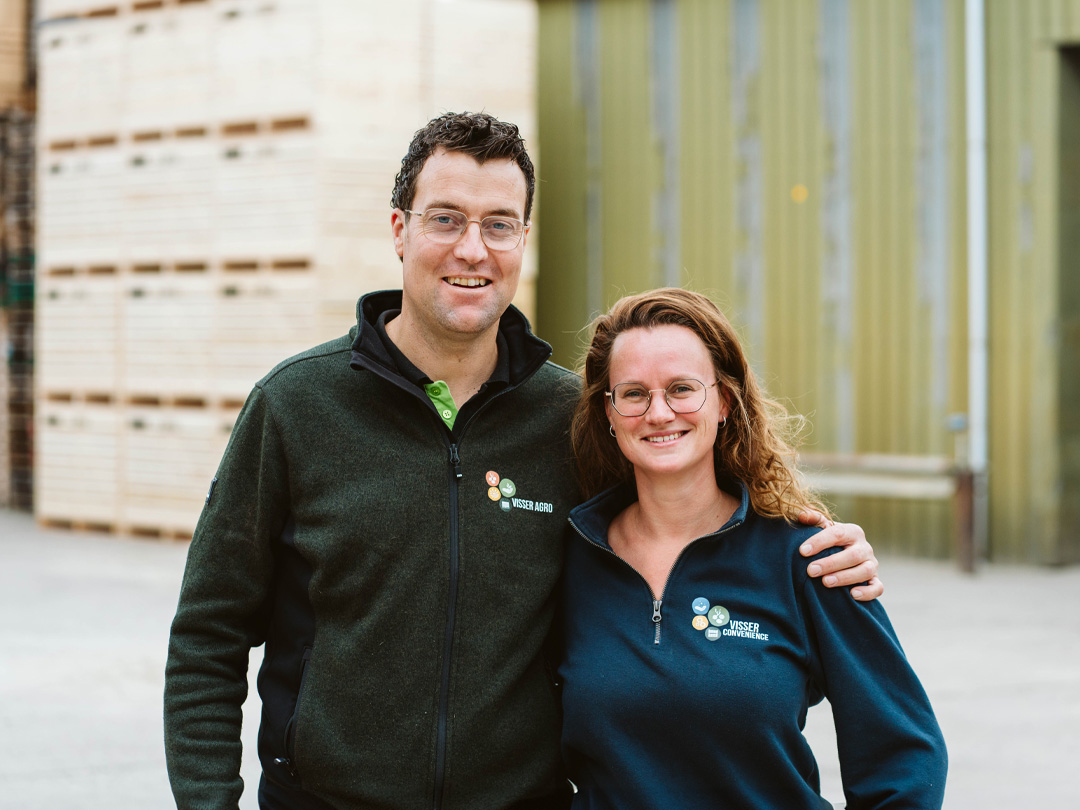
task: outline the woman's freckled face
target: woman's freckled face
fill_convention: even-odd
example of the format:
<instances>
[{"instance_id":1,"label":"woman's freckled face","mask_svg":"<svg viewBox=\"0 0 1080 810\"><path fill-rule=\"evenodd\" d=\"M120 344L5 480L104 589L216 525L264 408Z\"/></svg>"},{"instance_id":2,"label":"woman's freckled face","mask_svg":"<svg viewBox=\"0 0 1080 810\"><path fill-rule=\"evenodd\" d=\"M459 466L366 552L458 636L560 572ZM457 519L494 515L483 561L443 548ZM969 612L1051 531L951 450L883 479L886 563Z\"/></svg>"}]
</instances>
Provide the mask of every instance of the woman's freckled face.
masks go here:
<instances>
[{"instance_id":1,"label":"woman's freckled face","mask_svg":"<svg viewBox=\"0 0 1080 810\"><path fill-rule=\"evenodd\" d=\"M657 475L686 473L699 465L713 466L713 448L720 418L728 412L717 386L707 389L705 402L701 409L693 413L674 413L667 404L662 391L675 379L696 379L708 387L718 380L709 352L703 341L689 328L676 325L664 325L651 328L635 328L622 333L615 340L611 350L609 386L633 381L652 391L651 403L644 416L624 417L613 409L609 397L606 405L608 418L615 429L620 449L639 474Z\"/></svg>"}]
</instances>

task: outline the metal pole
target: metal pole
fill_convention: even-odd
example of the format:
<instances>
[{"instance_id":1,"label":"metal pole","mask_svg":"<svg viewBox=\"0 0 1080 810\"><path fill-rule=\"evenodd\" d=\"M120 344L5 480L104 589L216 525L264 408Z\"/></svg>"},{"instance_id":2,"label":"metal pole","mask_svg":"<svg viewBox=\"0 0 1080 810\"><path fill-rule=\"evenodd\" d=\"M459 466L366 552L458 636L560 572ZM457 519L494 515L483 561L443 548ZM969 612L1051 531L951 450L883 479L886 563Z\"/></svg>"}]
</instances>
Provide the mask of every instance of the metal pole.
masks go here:
<instances>
[{"instance_id":1,"label":"metal pole","mask_svg":"<svg viewBox=\"0 0 1080 810\"><path fill-rule=\"evenodd\" d=\"M986 98L985 22L983 0L966 0L965 13L967 163L968 307L968 408L970 420L969 458L974 478L973 485L972 531L977 558L985 558L988 550L988 257Z\"/></svg>"}]
</instances>

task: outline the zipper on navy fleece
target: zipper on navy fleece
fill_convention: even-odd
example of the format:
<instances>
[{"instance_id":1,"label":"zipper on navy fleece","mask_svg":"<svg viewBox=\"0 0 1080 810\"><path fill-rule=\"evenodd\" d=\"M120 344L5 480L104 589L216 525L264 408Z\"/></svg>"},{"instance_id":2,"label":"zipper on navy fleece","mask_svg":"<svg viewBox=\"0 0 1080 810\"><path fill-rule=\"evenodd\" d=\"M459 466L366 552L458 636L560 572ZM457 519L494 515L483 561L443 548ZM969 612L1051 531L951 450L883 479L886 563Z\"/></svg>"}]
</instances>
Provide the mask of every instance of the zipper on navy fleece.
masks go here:
<instances>
[{"instance_id":1,"label":"zipper on navy fleece","mask_svg":"<svg viewBox=\"0 0 1080 810\"><path fill-rule=\"evenodd\" d=\"M437 726L437 750L435 776L434 810L440 810L445 784L447 724L453 638L456 618L456 605L459 571L458 561L459 551L459 532L458 509L459 489L462 475L457 443L452 442L449 447L449 470L450 478L449 497L450 519L450 571L447 616L445 631Z\"/></svg>"},{"instance_id":2,"label":"zipper on navy fleece","mask_svg":"<svg viewBox=\"0 0 1080 810\"><path fill-rule=\"evenodd\" d=\"M697 538L686 545L680 552L671 566L665 579L664 589L658 600L648 582L640 572L611 549L587 536L571 519L570 524L575 531L580 536L588 543L598 549L609 554L619 561L636 574L645 586L651 598L652 612L651 620L654 627L653 646L661 644L662 605L667 586L673 572L689 548L700 541L721 536L741 525L743 521L739 520L707 535Z\"/></svg>"}]
</instances>

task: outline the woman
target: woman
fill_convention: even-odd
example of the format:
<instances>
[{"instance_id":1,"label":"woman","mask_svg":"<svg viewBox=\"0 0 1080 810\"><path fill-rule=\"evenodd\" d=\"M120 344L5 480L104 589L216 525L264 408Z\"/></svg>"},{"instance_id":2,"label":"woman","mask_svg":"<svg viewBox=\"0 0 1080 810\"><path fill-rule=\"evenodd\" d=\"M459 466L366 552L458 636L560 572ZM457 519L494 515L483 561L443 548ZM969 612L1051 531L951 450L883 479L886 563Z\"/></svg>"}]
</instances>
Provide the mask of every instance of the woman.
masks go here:
<instances>
[{"instance_id":1,"label":"woman","mask_svg":"<svg viewBox=\"0 0 1080 810\"><path fill-rule=\"evenodd\" d=\"M574 810L685 810L725 808L830 808L818 792L818 771L802 731L808 707L827 697L832 705L848 808L936 808L941 806L946 765L944 742L928 701L879 603L857 604L844 590L831 590L808 578L797 547L817 530L794 523L801 509L825 511L786 464L794 454L782 438L784 410L765 397L746 361L733 328L712 302L697 293L669 288L622 299L598 321L584 367L585 387L573 423L573 441L585 492L594 497L571 512L564 599L565 658L560 669L564 708L563 752L577 792Z\"/></svg>"}]
</instances>

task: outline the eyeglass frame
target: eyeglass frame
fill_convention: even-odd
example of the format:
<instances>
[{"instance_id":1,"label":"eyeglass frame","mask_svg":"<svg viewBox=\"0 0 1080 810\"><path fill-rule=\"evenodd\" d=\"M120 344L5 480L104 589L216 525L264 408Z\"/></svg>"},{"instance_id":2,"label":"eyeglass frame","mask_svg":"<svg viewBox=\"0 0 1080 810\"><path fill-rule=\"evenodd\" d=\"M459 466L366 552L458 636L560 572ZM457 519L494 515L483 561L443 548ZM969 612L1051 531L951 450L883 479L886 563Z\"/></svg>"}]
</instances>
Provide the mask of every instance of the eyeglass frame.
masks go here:
<instances>
[{"instance_id":1,"label":"eyeglass frame","mask_svg":"<svg viewBox=\"0 0 1080 810\"><path fill-rule=\"evenodd\" d=\"M616 413L625 418L637 418L645 415L651 407L652 393L663 390L665 402L670 410L674 413L683 414L696 413L703 408L707 400L707 389L720 385L719 379L711 385L706 385L695 378L681 378L672 381L668 386L660 389L645 389L648 396L648 400L645 410L638 414L628 415L619 411L614 401L614 389L622 385L639 385L638 383L626 382L614 385L611 390L604 393ZM701 384L706 394L699 406L693 410L685 411L675 410L667 396L668 389L677 383L691 381Z\"/></svg>"},{"instance_id":2,"label":"eyeglass frame","mask_svg":"<svg viewBox=\"0 0 1080 810\"><path fill-rule=\"evenodd\" d=\"M491 215L480 220L465 218L465 224L455 240L448 242L439 242L429 236L429 231L421 227L421 233L426 237L437 244L453 245L463 237L467 230L470 223L478 224L482 243L490 250L501 252L513 250L519 246L525 234L531 226L524 221L515 217L500 215ZM522 227L517 240L511 247L495 247L489 244L484 236L483 222L493 218L508 220L519 223ZM405 213L423 218L430 211L444 211L448 213L466 216L463 212L453 209L435 207L419 211L408 209L401 209Z\"/></svg>"}]
</instances>

